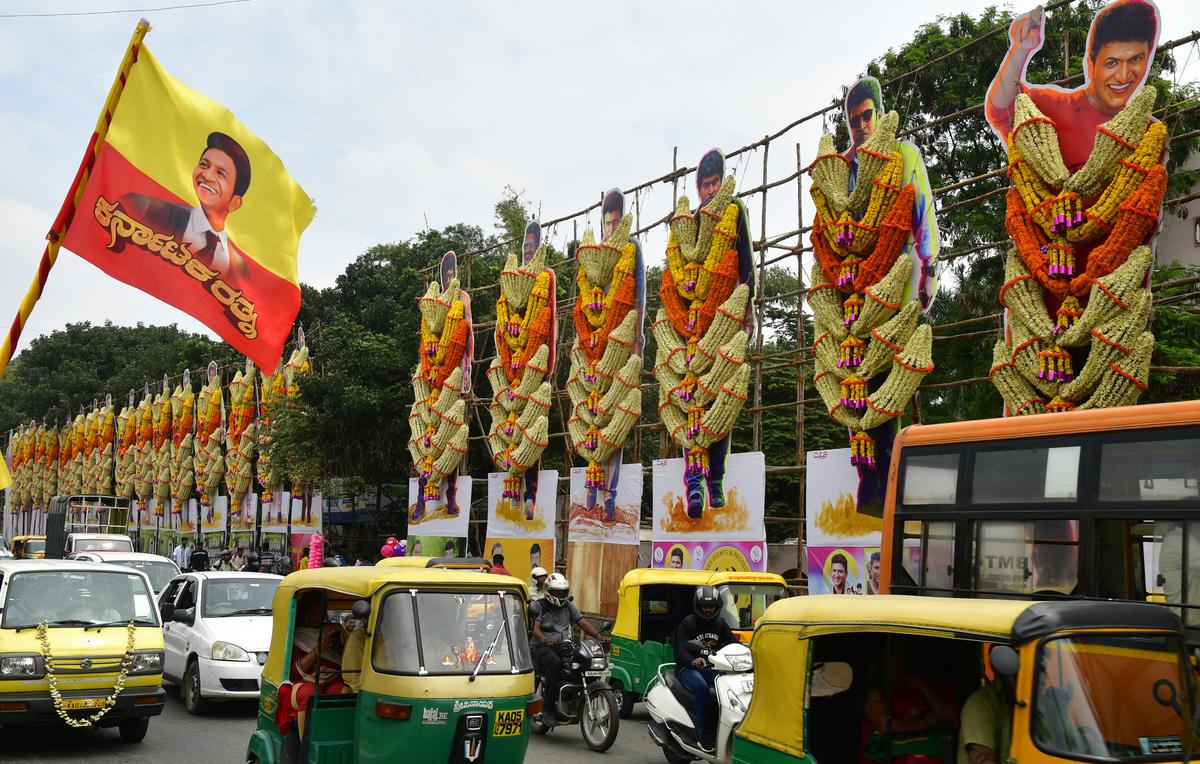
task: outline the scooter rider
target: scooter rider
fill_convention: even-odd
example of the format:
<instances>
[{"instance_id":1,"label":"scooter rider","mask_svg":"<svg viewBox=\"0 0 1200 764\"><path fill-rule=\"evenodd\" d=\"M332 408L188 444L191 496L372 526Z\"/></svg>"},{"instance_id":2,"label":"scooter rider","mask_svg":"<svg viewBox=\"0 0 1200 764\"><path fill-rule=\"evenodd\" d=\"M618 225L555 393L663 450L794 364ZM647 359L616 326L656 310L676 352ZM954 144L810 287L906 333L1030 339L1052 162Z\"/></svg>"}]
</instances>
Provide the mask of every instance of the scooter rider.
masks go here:
<instances>
[{"instance_id":1,"label":"scooter rider","mask_svg":"<svg viewBox=\"0 0 1200 764\"><path fill-rule=\"evenodd\" d=\"M542 715L543 722L548 726L553 726L557 723L556 706L559 690L562 665L562 658L555 648L561 643L571 639L571 626L577 623L582 631L589 636L600 639L599 633L585 618L579 608L570 601L568 580L561 574L555 573L546 578L545 595L540 604L540 612L533 622L533 635L536 642L533 657L538 672L543 678L544 709Z\"/></svg>"},{"instance_id":2,"label":"scooter rider","mask_svg":"<svg viewBox=\"0 0 1200 764\"><path fill-rule=\"evenodd\" d=\"M697 586L693 596L693 614L683 619L676 631L674 649L677 661L676 672L681 682L693 695L700 747L708 753L715 752L715 732L709 698L709 688L714 685L717 674L709 665L705 657L736 641L730 627L720 616L720 597L713 586ZM705 646L703 650L698 651L688 644L696 640Z\"/></svg>"}]
</instances>

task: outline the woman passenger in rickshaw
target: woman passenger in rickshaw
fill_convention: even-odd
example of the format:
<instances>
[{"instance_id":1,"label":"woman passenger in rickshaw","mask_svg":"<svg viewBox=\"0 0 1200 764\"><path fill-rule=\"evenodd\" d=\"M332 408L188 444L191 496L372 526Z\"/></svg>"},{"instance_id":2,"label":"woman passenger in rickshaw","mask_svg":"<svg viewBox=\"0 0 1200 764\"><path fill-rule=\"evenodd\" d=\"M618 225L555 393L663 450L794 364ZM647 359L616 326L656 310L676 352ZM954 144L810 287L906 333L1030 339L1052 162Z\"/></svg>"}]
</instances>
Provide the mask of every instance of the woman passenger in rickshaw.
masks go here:
<instances>
[{"instance_id":1,"label":"woman passenger in rickshaw","mask_svg":"<svg viewBox=\"0 0 1200 764\"><path fill-rule=\"evenodd\" d=\"M288 691L288 684L280 688L277 722L281 730L286 733L302 712L306 710L310 699L317 691L319 677L321 695L354 692L341 678L343 650L348 635L341 625L326 622L323 592L314 590L302 594L296 606L296 627L294 632L290 665L293 680Z\"/></svg>"},{"instance_id":2,"label":"woman passenger in rickshaw","mask_svg":"<svg viewBox=\"0 0 1200 764\"><path fill-rule=\"evenodd\" d=\"M878 656L867 689L863 706L861 764L890 759L895 764L954 764L944 760L942 734L958 729L959 723L953 688L947 683L930 677L919 661L911 660L910 647L904 639L892 639L888 653ZM890 715L891 743L887 742ZM884 691L890 689L890 699ZM885 670L888 683L884 684Z\"/></svg>"}]
</instances>

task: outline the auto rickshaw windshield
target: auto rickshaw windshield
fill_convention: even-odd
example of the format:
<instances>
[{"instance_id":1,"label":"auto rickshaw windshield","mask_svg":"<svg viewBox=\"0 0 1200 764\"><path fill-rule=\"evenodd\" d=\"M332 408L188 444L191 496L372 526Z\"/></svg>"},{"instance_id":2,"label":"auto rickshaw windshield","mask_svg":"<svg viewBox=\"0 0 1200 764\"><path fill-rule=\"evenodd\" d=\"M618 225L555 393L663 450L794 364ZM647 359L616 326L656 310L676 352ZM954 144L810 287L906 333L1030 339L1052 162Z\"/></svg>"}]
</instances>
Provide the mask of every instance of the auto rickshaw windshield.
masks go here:
<instances>
[{"instance_id":1,"label":"auto rickshaw windshield","mask_svg":"<svg viewBox=\"0 0 1200 764\"><path fill-rule=\"evenodd\" d=\"M407 674L428 673L434 675L507 674L532 670L524 615L520 598L494 592L418 592L400 591L386 597L376 631L372 660L375 670L380 673Z\"/></svg>"},{"instance_id":2,"label":"auto rickshaw windshield","mask_svg":"<svg viewBox=\"0 0 1200 764\"><path fill-rule=\"evenodd\" d=\"M1046 752L1070 758L1119 759L1123 761L1160 760L1164 754L1180 754L1191 745L1192 700L1186 676L1187 663L1182 639L1174 635L1128 634L1078 634L1048 639L1039 648L1031 730L1036 744Z\"/></svg>"},{"instance_id":3,"label":"auto rickshaw windshield","mask_svg":"<svg viewBox=\"0 0 1200 764\"><path fill-rule=\"evenodd\" d=\"M30 628L45 620L49 627L77 626L133 622L137 625L156 626L158 622L151 593L145 579L139 575L120 571L108 572L88 570L40 570L15 573L10 578L3 614L3 628Z\"/></svg>"},{"instance_id":4,"label":"auto rickshaw windshield","mask_svg":"<svg viewBox=\"0 0 1200 764\"><path fill-rule=\"evenodd\" d=\"M24 554L35 554L44 553L46 550L46 539L29 539L24 542Z\"/></svg>"},{"instance_id":5,"label":"auto rickshaw windshield","mask_svg":"<svg viewBox=\"0 0 1200 764\"><path fill-rule=\"evenodd\" d=\"M732 629L746 630L752 629L768 606L778 600L789 596L786 587L770 583L745 583L729 582L717 587L722 600L721 615Z\"/></svg>"}]
</instances>

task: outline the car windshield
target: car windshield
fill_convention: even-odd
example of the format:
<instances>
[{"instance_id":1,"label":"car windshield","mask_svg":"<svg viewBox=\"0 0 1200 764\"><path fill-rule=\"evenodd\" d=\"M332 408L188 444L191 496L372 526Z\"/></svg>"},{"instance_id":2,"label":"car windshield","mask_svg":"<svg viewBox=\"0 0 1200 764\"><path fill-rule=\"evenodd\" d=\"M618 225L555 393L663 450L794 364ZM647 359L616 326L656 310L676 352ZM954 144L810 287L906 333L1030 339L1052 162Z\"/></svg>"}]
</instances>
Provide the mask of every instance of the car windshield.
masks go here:
<instances>
[{"instance_id":1,"label":"car windshield","mask_svg":"<svg viewBox=\"0 0 1200 764\"><path fill-rule=\"evenodd\" d=\"M180 571L172 562L165 560L114 560L110 563L138 570L146 574L150 580L152 588L156 594L160 593L173 577L179 575Z\"/></svg>"},{"instance_id":2,"label":"car windshield","mask_svg":"<svg viewBox=\"0 0 1200 764\"><path fill-rule=\"evenodd\" d=\"M1182 639L1174 635L1134 634L1070 635L1047 640L1039 649L1032 726L1034 740L1041 749L1059 756L1097 760L1146 761L1162 759L1165 754L1174 761L1190 744L1192 705L1185 668L1187 664Z\"/></svg>"},{"instance_id":3,"label":"car windshield","mask_svg":"<svg viewBox=\"0 0 1200 764\"><path fill-rule=\"evenodd\" d=\"M217 617L267 615L271 613L273 597L281 579L269 578L255 578L253 579L209 579L204 584L202 611L203 617Z\"/></svg>"},{"instance_id":4,"label":"car windshield","mask_svg":"<svg viewBox=\"0 0 1200 764\"><path fill-rule=\"evenodd\" d=\"M46 541L43 539L30 539L25 541L23 548L26 554L37 553L45 553Z\"/></svg>"},{"instance_id":5,"label":"car windshield","mask_svg":"<svg viewBox=\"0 0 1200 764\"><path fill-rule=\"evenodd\" d=\"M92 551L114 551L133 552L131 540L125 539L96 539L82 538L76 540L73 548L75 552ZM43 546L44 551L44 541Z\"/></svg>"},{"instance_id":6,"label":"car windshield","mask_svg":"<svg viewBox=\"0 0 1200 764\"><path fill-rule=\"evenodd\" d=\"M18 571L10 577L3 609L3 628L20 628L33 627L45 620L50 627L122 623L130 621L146 625L158 625L152 594L144 578L134 573L84 570Z\"/></svg>"},{"instance_id":7,"label":"car windshield","mask_svg":"<svg viewBox=\"0 0 1200 764\"><path fill-rule=\"evenodd\" d=\"M752 629L765 610L771 603L788 596L787 588L779 584L747 583L727 583L717 587L722 600L722 616L731 629Z\"/></svg>"},{"instance_id":8,"label":"car windshield","mask_svg":"<svg viewBox=\"0 0 1200 764\"><path fill-rule=\"evenodd\" d=\"M478 674L505 674L532 670L523 605L520 599L509 593L421 592L413 593L405 591L390 595L385 600L373 652L373 660L376 671L407 674L472 674L478 668ZM420 649L412 650L414 643Z\"/></svg>"}]
</instances>

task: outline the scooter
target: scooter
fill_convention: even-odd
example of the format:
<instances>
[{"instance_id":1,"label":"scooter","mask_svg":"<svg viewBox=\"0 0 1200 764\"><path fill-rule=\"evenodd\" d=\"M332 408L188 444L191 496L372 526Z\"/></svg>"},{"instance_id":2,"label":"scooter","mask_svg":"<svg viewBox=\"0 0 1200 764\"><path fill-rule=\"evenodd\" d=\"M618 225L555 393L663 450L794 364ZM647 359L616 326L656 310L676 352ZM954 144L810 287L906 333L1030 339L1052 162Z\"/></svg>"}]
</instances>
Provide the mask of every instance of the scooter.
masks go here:
<instances>
[{"instance_id":1,"label":"scooter","mask_svg":"<svg viewBox=\"0 0 1200 764\"><path fill-rule=\"evenodd\" d=\"M675 664L662 664L646 690L643 700L650 717L648 729L651 738L661 748L668 764L684 764L696 760L717 764L728 764L731 760L732 733L741 721L749 706L754 687L753 664L750 649L743 644L734 643L704 657L706 661L719 674L710 693L710 702L715 704L717 728L715 753L707 753L699 745L693 695L675 675ZM697 642L690 645L702 656L706 651L703 645Z\"/></svg>"}]
</instances>

